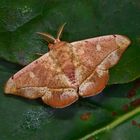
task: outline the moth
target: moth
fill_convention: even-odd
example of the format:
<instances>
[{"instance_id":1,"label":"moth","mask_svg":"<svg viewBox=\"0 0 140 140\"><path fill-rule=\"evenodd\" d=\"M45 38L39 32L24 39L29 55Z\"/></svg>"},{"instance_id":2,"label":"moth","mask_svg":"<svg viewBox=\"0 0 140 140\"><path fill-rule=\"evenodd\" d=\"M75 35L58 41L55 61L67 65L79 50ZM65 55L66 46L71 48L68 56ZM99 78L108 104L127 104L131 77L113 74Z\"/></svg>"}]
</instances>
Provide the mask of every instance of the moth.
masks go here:
<instances>
[{"instance_id":1,"label":"moth","mask_svg":"<svg viewBox=\"0 0 140 140\"><path fill-rule=\"evenodd\" d=\"M39 33L49 44L48 46L50 50L48 53L46 53L22 69L11 77L7 82L5 86L5 94L12 94L25 97L31 99L42 98L43 102L55 108L63 108L73 103L78 100L79 96L84 97L94 96L102 91L105 87L108 81L109 77L109 69L116 64L119 60L123 53L130 44L130 40L126 36L120 35L109 35L87 39L70 43L64 41L60 41L60 37L63 31L64 25L59 28L56 38L47 33Z\"/></svg>"}]
</instances>

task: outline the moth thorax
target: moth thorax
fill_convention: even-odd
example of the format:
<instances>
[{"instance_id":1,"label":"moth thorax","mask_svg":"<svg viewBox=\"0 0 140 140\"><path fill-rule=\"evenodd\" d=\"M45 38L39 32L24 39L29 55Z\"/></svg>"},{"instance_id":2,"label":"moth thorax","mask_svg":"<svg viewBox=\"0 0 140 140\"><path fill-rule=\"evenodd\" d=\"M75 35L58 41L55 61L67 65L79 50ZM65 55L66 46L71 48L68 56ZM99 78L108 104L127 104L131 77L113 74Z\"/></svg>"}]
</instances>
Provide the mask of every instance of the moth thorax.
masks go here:
<instances>
[{"instance_id":1,"label":"moth thorax","mask_svg":"<svg viewBox=\"0 0 140 140\"><path fill-rule=\"evenodd\" d=\"M62 41L58 41L60 42L57 42L53 44L49 44L48 47L51 49L55 49L65 46L67 42Z\"/></svg>"}]
</instances>

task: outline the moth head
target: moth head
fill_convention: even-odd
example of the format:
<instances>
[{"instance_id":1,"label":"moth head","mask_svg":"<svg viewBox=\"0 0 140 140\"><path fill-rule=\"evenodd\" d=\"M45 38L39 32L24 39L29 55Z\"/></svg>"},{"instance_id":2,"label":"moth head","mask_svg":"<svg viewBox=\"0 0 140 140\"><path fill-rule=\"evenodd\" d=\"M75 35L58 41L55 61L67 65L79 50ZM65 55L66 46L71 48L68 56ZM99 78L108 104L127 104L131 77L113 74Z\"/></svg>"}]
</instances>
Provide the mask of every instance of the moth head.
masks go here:
<instances>
[{"instance_id":1,"label":"moth head","mask_svg":"<svg viewBox=\"0 0 140 140\"><path fill-rule=\"evenodd\" d=\"M55 38L51 35L49 33L37 32L37 34L41 35L44 39L45 40L47 41L49 45L48 45L51 50L55 44L56 47L57 45L56 46L57 42L59 44L61 42L60 39L62 35L63 30L66 23L62 24L64 25L61 25L57 33L57 37Z\"/></svg>"}]
</instances>

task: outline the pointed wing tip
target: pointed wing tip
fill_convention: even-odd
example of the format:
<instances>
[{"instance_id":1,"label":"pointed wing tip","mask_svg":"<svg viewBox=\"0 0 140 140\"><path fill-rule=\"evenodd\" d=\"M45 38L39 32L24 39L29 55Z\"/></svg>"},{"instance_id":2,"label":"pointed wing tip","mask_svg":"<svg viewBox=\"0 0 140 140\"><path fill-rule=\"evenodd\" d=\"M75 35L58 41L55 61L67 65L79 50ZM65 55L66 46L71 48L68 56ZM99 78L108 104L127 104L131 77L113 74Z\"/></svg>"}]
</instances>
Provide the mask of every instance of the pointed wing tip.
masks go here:
<instances>
[{"instance_id":1,"label":"pointed wing tip","mask_svg":"<svg viewBox=\"0 0 140 140\"><path fill-rule=\"evenodd\" d=\"M13 78L10 78L5 85L4 90L5 94L11 94L14 93L12 94L16 93L17 89L16 90L15 82L11 79Z\"/></svg>"},{"instance_id":2,"label":"pointed wing tip","mask_svg":"<svg viewBox=\"0 0 140 140\"><path fill-rule=\"evenodd\" d=\"M126 48L131 44L131 40L126 36L122 35L116 35L116 42L119 47L120 45L120 48Z\"/></svg>"}]
</instances>

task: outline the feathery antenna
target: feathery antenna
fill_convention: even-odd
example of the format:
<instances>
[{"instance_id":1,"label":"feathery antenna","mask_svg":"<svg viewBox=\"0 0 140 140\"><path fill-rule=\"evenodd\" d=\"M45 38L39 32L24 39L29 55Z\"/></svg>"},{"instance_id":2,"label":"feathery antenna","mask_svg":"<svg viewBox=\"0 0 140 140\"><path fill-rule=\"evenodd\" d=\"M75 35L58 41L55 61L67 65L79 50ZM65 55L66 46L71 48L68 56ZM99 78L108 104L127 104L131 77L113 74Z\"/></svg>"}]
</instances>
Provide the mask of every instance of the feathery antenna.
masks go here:
<instances>
[{"instance_id":1,"label":"feathery antenna","mask_svg":"<svg viewBox=\"0 0 140 140\"><path fill-rule=\"evenodd\" d=\"M61 25L57 33L57 38L55 38L59 40L61 37L64 27L66 24L65 22L63 25Z\"/></svg>"}]
</instances>

